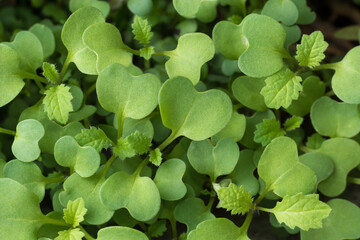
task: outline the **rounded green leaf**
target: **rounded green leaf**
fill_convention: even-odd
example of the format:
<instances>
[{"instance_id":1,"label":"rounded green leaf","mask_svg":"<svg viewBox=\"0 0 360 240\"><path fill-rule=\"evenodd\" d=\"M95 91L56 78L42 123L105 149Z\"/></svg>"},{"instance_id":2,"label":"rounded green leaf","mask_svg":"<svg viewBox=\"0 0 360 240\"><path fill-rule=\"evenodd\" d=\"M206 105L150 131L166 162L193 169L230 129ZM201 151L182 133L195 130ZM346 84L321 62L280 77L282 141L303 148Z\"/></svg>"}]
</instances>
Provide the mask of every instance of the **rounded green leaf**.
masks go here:
<instances>
[{"instance_id":1,"label":"rounded green leaf","mask_svg":"<svg viewBox=\"0 0 360 240\"><path fill-rule=\"evenodd\" d=\"M55 49L55 38L53 33L50 28L42 24L37 24L39 23L35 24L28 30L31 32L36 35L36 36L40 41L42 46L43 52L43 59L45 59L52 55L54 53Z\"/></svg>"},{"instance_id":2,"label":"rounded green leaf","mask_svg":"<svg viewBox=\"0 0 360 240\"><path fill-rule=\"evenodd\" d=\"M339 97L343 101L347 103L354 104L360 104L360 72L358 67L358 63L360 60L360 46L357 46L349 51L345 56L341 62L336 63L334 67L335 73L332 79L332 86L333 90L337 97Z\"/></svg>"},{"instance_id":3,"label":"rounded green leaf","mask_svg":"<svg viewBox=\"0 0 360 240\"><path fill-rule=\"evenodd\" d=\"M264 96L260 94L261 89L265 86L265 84L264 79L248 77L249 76L241 76L237 78L233 81L232 87L232 91L235 98L242 104L251 109L258 111L265 111L267 108L264 101Z\"/></svg>"},{"instance_id":4,"label":"rounded green leaf","mask_svg":"<svg viewBox=\"0 0 360 240\"><path fill-rule=\"evenodd\" d=\"M278 137L271 141L271 142L265 149L258 163L258 173L261 179L265 181L267 191L273 190L276 195L283 197L287 195L291 196L301 192L304 194L311 193L315 188L317 180L315 172L310 168L303 164L299 161L296 143L291 138L285 137Z\"/></svg>"},{"instance_id":5,"label":"rounded green leaf","mask_svg":"<svg viewBox=\"0 0 360 240\"><path fill-rule=\"evenodd\" d=\"M159 190L161 198L168 201L173 201L181 199L186 193L187 189L185 185L182 180L184 174L186 169L186 165L182 160L178 159L170 159L164 162L158 169L155 176L154 181L156 185Z\"/></svg>"},{"instance_id":6,"label":"rounded green leaf","mask_svg":"<svg viewBox=\"0 0 360 240\"><path fill-rule=\"evenodd\" d=\"M64 45L68 51L68 61L73 62L76 64L80 71L87 74L97 74L96 67L96 55L84 45L82 38L84 32L87 28L93 24L98 23L105 22L104 16L99 9L92 7L84 7L76 11L68 18L63 27L61 34L61 38Z\"/></svg>"},{"instance_id":7,"label":"rounded green leaf","mask_svg":"<svg viewBox=\"0 0 360 240\"><path fill-rule=\"evenodd\" d=\"M88 210L84 217L86 223L94 225L98 225L103 224L109 221L115 212L106 207L100 200L100 188L103 184L105 180L105 175L101 172L100 172L88 178L83 178L76 173L72 174L69 178L67 178L63 185L64 189L59 195L59 199L61 204L65 207L70 199L73 201L79 198L83 198L85 204L85 208Z\"/></svg>"},{"instance_id":8,"label":"rounded green leaf","mask_svg":"<svg viewBox=\"0 0 360 240\"><path fill-rule=\"evenodd\" d=\"M134 175L130 175L126 172L120 171L110 176L102 186L100 192L101 200L105 206L112 210L116 210L122 208L127 208L131 216L140 221L147 221L153 218L159 211L161 202L159 190L151 179L147 177L142 177Z\"/></svg>"},{"instance_id":9,"label":"rounded green leaf","mask_svg":"<svg viewBox=\"0 0 360 240\"><path fill-rule=\"evenodd\" d=\"M70 167L70 169L74 170L82 177L90 177L96 172L99 167L100 163L100 157L97 151L92 147L84 146L86 147L81 147L76 141L73 137L69 136L62 137L56 142L54 150L54 156L57 163L62 166L66 167Z\"/></svg>"},{"instance_id":10,"label":"rounded green leaf","mask_svg":"<svg viewBox=\"0 0 360 240\"><path fill-rule=\"evenodd\" d=\"M39 167L34 163L25 163L21 161L15 159L15 160L10 161L5 165L4 170L4 177L12 179L20 183L26 187L39 197L39 203L43 200L45 193L45 186L44 177Z\"/></svg>"},{"instance_id":11,"label":"rounded green leaf","mask_svg":"<svg viewBox=\"0 0 360 240\"><path fill-rule=\"evenodd\" d=\"M248 43L248 47L244 53L239 57L238 64L241 71L249 76L259 78L269 76L279 71L284 65L283 58L285 53L284 44L286 37L286 33L280 23L270 17L256 14L250 14L244 18L241 24L243 34L246 38Z\"/></svg>"},{"instance_id":12,"label":"rounded green leaf","mask_svg":"<svg viewBox=\"0 0 360 240\"><path fill-rule=\"evenodd\" d=\"M82 37L83 39L83 43L90 49L96 53L97 60L96 61L96 69L98 73L99 73L108 66L114 63L118 63L128 68L132 63L132 54L131 54L125 50L125 44L123 43L121 35L119 31L114 25L107 23L100 22L92 25L85 30Z\"/></svg>"},{"instance_id":13,"label":"rounded green leaf","mask_svg":"<svg viewBox=\"0 0 360 240\"><path fill-rule=\"evenodd\" d=\"M333 162L331 158L323 154L315 152L311 152L300 156L299 161L311 168L316 174L317 178L317 184L318 184L326 179L332 174L334 170L334 166Z\"/></svg>"},{"instance_id":14,"label":"rounded green leaf","mask_svg":"<svg viewBox=\"0 0 360 240\"><path fill-rule=\"evenodd\" d=\"M176 11L182 16L188 18L193 18L199 10L202 0L173 0L173 4Z\"/></svg>"},{"instance_id":15,"label":"rounded green leaf","mask_svg":"<svg viewBox=\"0 0 360 240\"><path fill-rule=\"evenodd\" d=\"M197 92L190 81L183 77L178 77L167 80L163 85L159 94L159 103L161 116L164 126L171 129L173 137L184 136L197 141L203 140L217 133L226 126L230 119L232 114L232 106L230 98L223 92L218 90L211 90L204 92Z\"/></svg>"},{"instance_id":16,"label":"rounded green leaf","mask_svg":"<svg viewBox=\"0 0 360 240\"><path fill-rule=\"evenodd\" d=\"M211 213L210 208L207 208L204 203L200 198L187 198L177 204L175 209L174 214L176 220L187 225L187 233L188 233L197 227L198 224L206 220L215 218L215 216Z\"/></svg>"},{"instance_id":17,"label":"rounded green leaf","mask_svg":"<svg viewBox=\"0 0 360 240\"><path fill-rule=\"evenodd\" d=\"M112 64L100 73L96 85L96 89L99 101L102 107L106 110L115 113L119 119L119 117L123 119L126 118L140 119L145 117L151 113L154 110L158 103L158 94L160 87L160 81L155 75L149 74L144 74L137 76L131 75L126 68L119 64Z\"/></svg>"},{"instance_id":18,"label":"rounded green leaf","mask_svg":"<svg viewBox=\"0 0 360 240\"><path fill-rule=\"evenodd\" d=\"M143 16L148 15L151 11L153 7L153 3L152 0L129 0L127 4L128 9L133 13L138 16Z\"/></svg>"},{"instance_id":19,"label":"rounded green leaf","mask_svg":"<svg viewBox=\"0 0 360 240\"><path fill-rule=\"evenodd\" d=\"M246 240L246 238L239 238L241 234L240 228L237 227L233 222L228 219L224 218L215 218L217 219L213 219L205 221L199 224L196 229L191 232L190 233L187 239L190 240L216 240L220 239L233 240Z\"/></svg>"},{"instance_id":20,"label":"rounded green leaf","mask_svg":"<svg viewBox=\"0 0 360 240\"><path fill-rule=\"evenodd\" d=\"M238 146L235 141L229 138L225 138L217 142L216 146L213 146L209 140L205 140L197 142L193 141L190 145L188 151L188 158L191 164L198 173L209 175L212 182L215 182L218 176L230 174L234 169L239 158L240 152Z\"/></svg>"},{"instance_id":21,"label":"rounded green leaf","mask_svg":"<svg viewBox=\"0 0 360 240\"><path fill-rule=\"evenodd\" d=\"M317 240L322 239L331 240L360 239L360 208L353 203L349 201L342 199L332 199L326 203L331 207L332 211L330 213L329 217L323 220L323 227L319 229L311 229L308 231L301 231L301 240Z\"/></svg>"},{"instance_id":22,"label":"rounded green leaf","mask_svg":"<svg viewBox=\"0 0 360 240\"><path fill-rule=\"evenodd\" d=\"M213 136L212 137L212 141L215 142L215 143L224 138L230 138L237 142L241 140L244 134L246 127L246 119L244 115L240 114L235 111L234 110L231 118L227 125L219 132Z\"/></svg>"},{"instance_id":23,"label":"rounded green leaf","mask_svg":"<svg viewBox=\"0 0 360 240\"><path fill-rule=\"evenodd\" d=\"M107 17L110 11L110 6L108 2L95 0L70 0L69 4L69 8L71 12L74 12L80 8L89 6L94 7L100 10L105 17Z\"/></svg>"},{"instance_id":24,"label":"rounded green leaf","mask_svg":"<svg viewBox=\"0 0 360 240\"><path fill-rule=\"evenodd\" d=\"M212 33L215 47L222 55L229 59L233 60L237 60L242 53L247 49L248 45L247 39L243 34L241 26L228 21L219 21L215 26Z\"/></svg>"},{"instance_id":25,"label":"rounded green leaf","mask_svg":"<svg viewBox=\"0 0 360 240\"><path fill-rule=\"evenodd\" d=\"M211 38L206 35L202 33L190 33L183 35L179 38L177 48L169 53L170 59L165 63L165 67L168 74L170 78L181 76L188 78L195 85L199 82L200 78L201 68L205 63L212 59L215 53L215 48Z\"/></svg>"},{"instance_id":26,"label":"rounded green leaf","mask_svg":"<svg viewBox=\"0 0 360 240\"><path fill-rule=\"evenodd\" d=\"M321 81L319 77L315 76L311 76L307 78L306 78L303 83L303 90L300 94L298 99L291 102L291 105L285 110L288 112L292 115L301 116L301 117L307 115L310 111L312 105L318 98L322 97L325 93L325 86L324 82Z\"/></svg>"},{"instance_id":27,"label":"rounded green leaf","mask_svg":"<svg viewBox=\"0 0 360 240\"><path fill-rule=\"evenodd\" d=\"M19 122L16 128L16 135L14 141L12 145L12 151L15 157L20 160L26 162L30 162L36 160L40 155L39 141L44 136L45 132L43 125L38 121L34 119L30 119Z\"/></svg>"},{"instance_id":28,"label":"rounded green leaf","mask_svg":"<svg viewBox=\"0 0 360 240\"><path fill-rule=\"evenodd\" d=\"M271 1L267 1L263 8L261 14L269 16L283 23L288 26L295 24L298 18L299 14L299 12L295 4L290 0L269 0Z\"/></svg>"},{"instance_id":29,"label":"rounded green leaf","mask_svg":"<svg viewBox=\"0 0 360 240\"><path fill-rule=\"evenodd\" d=\"M148 240L147 236L143 233L138 230L132 228L126 227L120 227L116 226L114 227L108 227L100 229L97 240Z\"/></svg>"},{"instance_id":30,"label":"rounded green leaf","mask_svg":"<svg viewBox=\"0 0 360 240\"><path fill-rule=\"evenodd\" d=\"M299 14L297 21L297 24L309 24L313 22L316 18L316 14L313 12L311 10L307 5L307 1L305 0L292 0L292 1L296 6L298 8Z\"/></svg>"},{"instance_id":31,"label":"rounded green leaf","mask_svg":"<svg viewBox=\"0 0 360 240\"><path fill-rule=\"evenodd\" d=\"M334 171L332 175L324 181L319 184L318 188L320 192L327 196L332 197L336 196L340 194L345 190L346 186L346 179L349 172L360 164L360 148L359 144L355 141L351 139L341 138L335 138L324 141L321 146L317 151L331 158L333 162L334 166Z\"/></svg>"},{"instance_id":32,"label":"rounded green leaf","mask_svg":"<svg viewBox=\"0 0 360 240\"><path fill-rule=\"evenodd\" d=\"M315 101L313 105L312 104L310 115L312 124L317 132L323 136L336 137L346 137L350 138L356 135L360 132L360 118L358 110L358 106L355 104L349 104L335 101L328 97L325 96Z\"/></svg>"},{"instance_id":33,"label":"rounded green leaf","mask_svg":"<svg viewBox=\"0 0 360 240\"><path fill-rule=\"evenodd\" d=\"M15 240L21 239L32 240L37 240L37 233L41 226L43 225L46 218L41 212L39 204L39 200L37 196L23 185L9 178L2 178L0 181L0 204L3 208L0 212L0 239Z\"/></svg>"}]
</instances>

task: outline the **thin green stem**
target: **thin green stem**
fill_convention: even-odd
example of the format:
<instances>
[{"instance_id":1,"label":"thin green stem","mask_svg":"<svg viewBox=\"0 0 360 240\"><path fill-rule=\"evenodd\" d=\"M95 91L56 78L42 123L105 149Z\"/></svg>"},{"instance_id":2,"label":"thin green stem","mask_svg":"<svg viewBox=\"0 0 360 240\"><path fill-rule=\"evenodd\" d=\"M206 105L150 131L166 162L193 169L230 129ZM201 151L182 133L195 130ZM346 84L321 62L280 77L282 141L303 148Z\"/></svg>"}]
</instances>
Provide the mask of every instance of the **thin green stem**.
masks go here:
<instances>
[{"instance_id":1,"label":"thin green stem","mask_svg":"<svg viewBox=\"0 0 360 240\"><path fill-rule=\"evenodd\" d=\"M85 93L85 97L89 96L96 88L96 83L95 83L89 87L86 91Z\"/></svg>"},{"instance_id":2,"label":"thin green stem","mask_svg":"<svg viewBox=\"0 0 360 240\"><path fill-rule=\"evenodd\" d=\"M211 196L209 201L206 207L207 210L211 211L213 205L215 200L215 196Z\"/></svg>"},{"instance_id":3,"label":"thin green stem","mask_svg":"<svg viewBox=\"0 0 360 240\"><path fill-rule=\"evenodd\" d=\"M80 230L84 233L85 236L84 237L88 240L97 240L91 236L80 224L79 226Z\"/></svg>"},{"instance_id":4,"label":"thin green stem","mask_svg":"<svg viewBox=\"0 0 360 240\"><path fill-rule=\"evenodd\" d=\"M162 143L161 143L159 147L160 151L162 151L178 137L177 135L176 137L176 134L172 132L170 136Z\"/></svg>"},{"instance_id":5,"label":"thin green stem","mask_svg":"<svg viewBox=\"0 0 360 240\"><path fill-rule=\"evenodd\" d=\"M170 57L175 55L174 52L175 51L154 51L156 52L152 55L159 56L166 56Z\"/></svg>"},{"instance_id":6,"label":"thin green stem","mask_svg":"<svg viewBox=\"0 0 360 240\"><path fill-rule=\"evenodd\" d=\"M270 190L270 187L266 187L263 191L255 201L255 206L259 204Z\"/></svg>"},{"instance_id":7,"label":"thin green stem","mask_svg":"<svg viewBox=\"0 0 360 240\"><path fill-rule=\"evenodd\" d=\"M177 232L176 221L173 216L171 219L169 219L171 225L172 233L173 240L176 240L178 236Z\"/></svg>"},{"instance_id":8,"label":"thin green stem","mask_svg":"<svg viewBox=\"0 0 360 240\"><path fill-rule=\"evenodd\" d=\"M151 68L150 61L151 60L145 60L144 62L144 66L146 70L150 69Z\"/></svg>"},{"instance_id":9,"label":"thin green stem","mask_svg":"<svg viewBox=\"0 0 360 240\"><path fill-rule=\"evenodd\" d=\"M16 136L16 131L6 129L2 128L0 128L0 133L8 134L9 135Z\"/></svg>"},{"instance_id":10,"label":"thin green stem","mask_svg":"<svg viewBox=\"0 0 360 240\"><path fill-rule=\"evenodd\" d=\"M135 55L141 56L140 55L140 51L138 50L133 49L126 45L125 46L124 50L125 50Z\"/></svg>"},{"instance_id":11,"label":"thin green stem","mask_svg":"<svg viewBox=\"0 0 360 240\"><path fill-rule=\"evenodd\" d=\"M44 218L42 220L44 223L54 225L60 226L71 227L71 225L66 223L64 220L49 218L51 217L44 216Z\"/></svg>"},{"instance_id":12,"label":"thin green stem","mask_svg":"<svg viewBox=\"0 0 360 240\"><path fill-rule=\"evenodd\" d=\"M347 180L349 183L352 183L360 185L360 178L350 177L348 177Z\"/></svg>"},{"instance_id":13,"label":"thin green stem","mask_svg":"<svg viewBox=\"0 0 360 240\"><path fill-rule=\"evenodd\" d=\"M21 71L20 76L23 78L35 80L41 82L45 84L48 84L48 80L44 77L39 76L35 74L27 72L22 72Z\"/></svg>"},{"instance_id":14,"label":"thin green stem","mask_svg":"<svg viewBox=\"0 0 360 240\"><path fill-rule=\"evenodd\" d=\"M106 162L105 166L101 169L100 174L101 175L105 175L112 164L115 160L116 159L116 155L112 155L108 161Z\"/></svg>"},{"instance_id":15,"label":"thin green stem","mask_svg":"<svg viewBox=\"0 0 360 240\"><path fill-rule=\"evenodd\" d=\"M133 174L135 176L139 176L139 175L144 167L149 163L149 156L145 158L139 165L136 170Z\"/></svg>"},{"instance_id":16,"label":"thin green stem","mask_svg":"<svg viewBox=\"0 0 360 240\"><path fill-rule=\"evenodd\" d=\"M249 211L247 214L247 215L243 224L240 229L241 233L247 233L248 230L252 221L254 213L252 212L254 211Z\"/></svg>"},{"instance_id":17,"label":"thin green stem","mask_svg":"<svg viewBox=\"0 0 360 240\"><path fill-rule=\"evenodd\" d=\"M123 127L125 118L124 118L122 114L120 115L115 115L117 116L118 133L117 138L118 140L122 137L123 133Z\"/></svg>"},{"instance_id":18,"label":"thin green stem","mask_svg":"<svg viewBox=\"0 0 360 240\"><path fill-rule=\"evenodd\" d=\"M335 70L337 67L339 63L329 63L327 64L323 64L313 68L311 69L315 71L317 70L330 69Z\"/></svg>"},{"instance_id":19,"label":"thin green stem","mask_svg":"<svg viewBox=\"0 0 360 240\"><path fill-rule=\"evenodd\" d=\"M59 176L61 177L50 177L44 178L43 182L46 184L48 184L60 182L64 182L66 178L63 176Z\"/></svg>"},{"instance_id":20,"label":"thin green stem","mask_svg":"<svg viewBox=\"0 0 360 240\"><path fill-rule=\"evenodd\" d=\"M270 209L259 206L256 206L255 209L258 210L271 213L274 212Z\"/></svg>"},{"instance_id":21,"label":"thin green stem","mask_svg":"<svg viewBox=\"0 0 360 240\"><path fill-rule=\"evenodd\" d=\"M62 82L66 73L70 63L71 63L71 57L68 55L63 65L62 69L60 73L60 82Z\"/></svg>"},{"instance_id":22,"label":"thin green stem","mask_svg":"<svg viewBox=\"0 0 360 240\"><path fill-rule=\"evenodd\" d=\"M314 150L309 148L304 145L302 145L302 144L298 146L300 150L301 150L306 153L311 152L315 151Z\"/></svg>"}]
</instances>

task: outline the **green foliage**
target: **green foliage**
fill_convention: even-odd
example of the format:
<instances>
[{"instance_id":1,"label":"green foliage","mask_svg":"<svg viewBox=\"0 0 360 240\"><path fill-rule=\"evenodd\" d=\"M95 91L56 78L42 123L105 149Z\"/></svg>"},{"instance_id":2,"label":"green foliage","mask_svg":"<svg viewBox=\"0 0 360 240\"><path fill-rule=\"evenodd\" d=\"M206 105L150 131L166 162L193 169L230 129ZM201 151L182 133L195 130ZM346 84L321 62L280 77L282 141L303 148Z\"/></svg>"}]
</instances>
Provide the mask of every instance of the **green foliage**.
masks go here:
<instances>
[{"instance_id":1,"label":"green foliage","mask_svg":"<svg viewBox=\"0 0 360 240\"><path fill-rule=\"evenodd\" d=\"M106 135L103 130L95 127L90 127L90 129L82 129L80 133L75 136L76 141L82 146L87 146L92 147L99 152L103 149L107 149L111 143L111 141Z\"/></svg>"},{"instance_id":2,"label":"green foliage","mask_svg":"<svg viewBox=\"0 0 360 240\"><path fill-rule=\"evenodd\" d=\"M162 161L162 154L160 150L160 149L157 148L153 150L150 150L149 157L149 161L156 166L160 166L160 165Z\"/></svg>"},{"instance_id":3,"label":"green foliage","mask_svg":"<svg viewBox=\"0 0 360 240\"><path fill-rule=\"evenodd\" d=\"M292 229L298 227L303 230L307 231L311 228L322 228L322 220L329 216L331 209L328 205L324 203L319 200L319 195L316 194L304 195L301 192L293 196L286 196L272 209L268 212L272 212L280 223L284 222L288 226Z\"/></svg>"},{"instance_id":4,"label":"green foliage","mask_svg":"<svg viewBox=\"0 0 360 240\"><path fill-rule=\"evenodd\" d=\"M263 147L264 146L268 145L272 140L278 137L283 136L285 135L285 131L281 129L280 122L274 119L264 119L263 122L256 125L256 129L254 133L254 141L258 143L261 143Z\"/></svg>"},{"instance_id":5,"label":"green foliage","mask_svg":"<svg viewBox=\"0 0 360 240\"><path fill-rule=\"evenodd\" d=\"M221 207L226 209L232 213L230 214L244 214L248 212L252 206L253 200L251 194L245 190L244 186L239 187L232 183L227 187L223 188L221 188L217 191L219 200L220 200L219 205Z\"/></svg>"},{"instance_id":6,"label":"green foliage","mask_svg":"<svg viewBox=\"0 0 360 240\"><path fill-rule=\"evenodd\" d=\"M299 14L298 10L296 6L292 0L271 0L267 1L263 8L261 14L269 16L283 23L288 26L295 24L299 16Z\"/></svg>"},{"instance_id":7,"label":"green foliage","mask_svg":"<svg viewBox=\"0 0 360 240\"><path fill-rule=\"evenodd\" d=\"M135 36L136 41L137 40L146 47L150 43L151 39L153 36L153 32L151 32L151 27L148 22L147 19L142 19L141 17L135 16L133 24L131 26L133 30L132 31Z\"/></svg>"},{"instance_id":8,"label":"green foliage","mask_svg":"<svg viewBox=\"0 0 360 240\"><path fill-rule=\"evenodd\" d=\"M297 45L297 55L294 57L299 61L300 65L305 66L312 68L317 66L321 64L320 63L325 57L324 52L327 48L328 47L328 43L324 41L324 37L322 33L320 31L316 31L309 35L303 35L301 42L301 44Z\"/></svg>"},{"instance_id":9,"label":"green foliage","mask_svg":"<svg viewBox=\"0 0 360 240\"><path fill-rule=\"evenodd\" d=\"M69 87L64 85L65 84L60 84L62 85L54 86L45 91L45 96L43 100L44 107L44 111L47 113L50 120L55 120L60 123L65 125L68 121L69 117L69 113L73 111L73 107L70 101L74 98L70 92L70 88Z\"/></svg>"},{"instance_id":10,"label":"green foliage","mask_svg":"<svg viewBox=\"0 0 360 240\"><path fill-rule=\"evenodd\" d=\"M43 76L47 78L50 81L55 84L57 84L59 81L59 74L57 70L55 65L53 64L47 63L49 62L44 62L42 66L43 70Z\"/></svg>"},{"instance_id":11,"label":"green foliage","mask_svg":"<svg viewBox=\"0 0 360 240\"><path fill-rule=\"evenodd\" d=\"M60 230L58 237L57 237L53 240L80 240L85 236L83 232L79 231L81 230L77 228L73 229L72 229L61 231Z\"/></svg>"},{"instance_id":12,"label":"green foliage","mask_svg":"<svg viewBox=\"0 0 360 240\"><path fill-rule=\"evenodd\" d=\"M265 103L269 108L273 108L278 109L282 107L286 108L290 106L292 101L298 99L299 95L303 88L301 84L301 77L297 76L290 70L286 68L271 76L265 79L266 86L262 88L261 93L264 97Z\"/></svg>"},{"instance_id":13,"label":"green foliage","mask_svg":"<svg viewBox=\"0 0 360 240\"><path fill-rule=\"evenodd\" d=\"M84 215L86 214L87 210L85 207L85 204L83 199L81 198L79 198L74 201L68 201L67 206L63 211L64 211L64 217L63 217L66 223L70 224L74 227L77 227L84 219Z\"/></svg>"},{"instance_id":14,"label":"green foliage","mask_svg":"<svg viewBox=\"0 0 360 240\"><path fill-rule=\"evenodd\" d=\"M296 129L300 127L303 121L303 118L296 116L292 116L292 117L286 120L284 124L284 127L286 131L290 131Z\"/></svg>"}]
</instances>

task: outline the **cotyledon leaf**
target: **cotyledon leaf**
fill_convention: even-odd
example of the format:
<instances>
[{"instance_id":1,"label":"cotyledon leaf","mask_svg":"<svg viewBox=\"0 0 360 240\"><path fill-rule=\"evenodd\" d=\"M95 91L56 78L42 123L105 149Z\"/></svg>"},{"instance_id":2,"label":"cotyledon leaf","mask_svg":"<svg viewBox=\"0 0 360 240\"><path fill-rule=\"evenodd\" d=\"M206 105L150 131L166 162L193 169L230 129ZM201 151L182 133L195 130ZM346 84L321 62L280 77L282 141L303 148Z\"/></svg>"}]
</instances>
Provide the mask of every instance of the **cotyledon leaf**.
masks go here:
<instances>
[{"instance_id":1,"label":"cotyledon leaf","mask_svg":"<svg viewBox=\"0 0 360 240\"><path fill-rule=\"evenodd\" d=\"M70 0L69 4L69 8L71 12L74 12L79 9L83 7L89 6L94 7L99 9L105 17L107 17L110 11L110 5L109 3L105 1L93 0Z\"/></svg>"},{"instance_id":2,"label":"cotyledon leaf","mask_svg":"<svg viewBox=\"0 0 360 240\"><path fill-rule=\"evenodd\" d=\"M114 227L108 227L100 229L97 240L148 240L148 238L145 234L138 230L132 228L126 227L112 226Z\"/></svg>"}]
</instances>

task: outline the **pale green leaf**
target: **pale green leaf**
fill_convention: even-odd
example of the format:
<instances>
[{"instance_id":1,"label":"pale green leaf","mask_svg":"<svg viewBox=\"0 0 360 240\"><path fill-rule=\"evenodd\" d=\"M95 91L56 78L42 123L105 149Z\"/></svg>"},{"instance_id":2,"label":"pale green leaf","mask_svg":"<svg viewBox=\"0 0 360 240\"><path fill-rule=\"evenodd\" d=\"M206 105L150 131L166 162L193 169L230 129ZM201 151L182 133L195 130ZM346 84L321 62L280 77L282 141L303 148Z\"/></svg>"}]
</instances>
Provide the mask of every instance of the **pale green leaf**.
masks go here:
<instances>
[{"instance_id":1,"label":"pale green leaf","mask_svg":"<svg viewBox=\"0 0 360 240\"><path fill-rule=\"evenodd\" d=\"M49 62L44 62L42 66L43 70L43 76L47 78L47 79L53 83L58 84L59 82L59 74L57 70L55 65L53 64L47 63Z\"/></svg>"},{"instance_id":2,"label":"pale green leaf","mask_svg":"<svg viewBox=\"0 0 360 240\"><path fill-rule=\"evenodd\" d=\"M160 165L162 161L162 154L159 148L155 148L157 149L151 150L150 149L149 158L150 156L149 161L152 163L156 166L160 166Z\"/></svg>"},{"instance_id":3,"label":"pale green leaf","mask_svg":"<svg viewBox=\"0 0 360 240\"><path fill-rule=\"evenodd\" d=\"M95 148L99 153L103 148L107 149L111 143L111 141L106 135L102 129L91 126L90 129L82 129L80 133L75 136L76 141L82 146L89 146Z\"/></svg>"},{"instance_id":4,"label":"pale green leaf","mask_svg":"<svg viewBox=\"0 0 360 240\"><path fill-rule=\"evenodd\" d=\"M151 57L155 52L154 47L152 46L148 46L148 47L140 49L140 56L147 60L149 60Z\"/></svg>"},{"instance_id":5,"label":"pale green leaf","mask_svg":"<svg viewBox=\"0 0 360 240\"><path fill-rule=\"evenodd\" d=\"M292 196L285 196L282 201L277 203L275 207L268 211L273 213L276 217L279 223L284 223L292 229L298 227L306 231L312 228L322 228L322 220L329 216L331 209L328 205L324 203L319 200L319 195L315 194L307 195L303 195L301 192L296 195Z\"/></svg>"},{"instance_id":6,"label":"pale green leaf","mask_svg":"<svg viewBox=\"0 0 360 240\"><path fill-rule=\"evenodd\" d=\"M151 145L151 143L152 139L148 137L144 134L139 132L140 131L135 131L135 132L126 137L127 142L131 145L135 152L140 155L148 152Z\"/></svg>"},{"instance_id":7,"label":"pale green leaf","mask_svg":"<svg viewBox=\"0 0 360 240\"><path fill-rule=\"evenodd\" d=\"M71 224L73 227L77 227L83 220L84 222L84 215L86 214L87 210L85 207L85 204L83 199L81 198L79 198L73 201L68 201L67 206L63 211L64 213L64 217L63 217L66 223Z\"/></svg>"},{"instance_id":8,"label":"pale green leaf","mask_svg":"<svg viewBox=\"0 0 360 240\"><path fill-rule=\"evenodd\" d=\"M133 24L131 26L133 30L132 31L135 36L135 39L146 46L150 43L151 37L152 39L153 34L151 31L151 26L148 22L147 19L142 19L141 17L135 16Z\"/></svg>"},{"instance_id":9,"label":"pale green leaf","mask_svg":"<svg viewBox=\"0 0 360 240\"><path fill-rule=\"evenodd\" d=\"M254 141L263 145L261 146L265 146L268 144L274 139L278 137L286 135L285 134L285 130L281 129L280 122L274 119L264 119L263 122L256 125L256 129L254 133Z\"/></svg>"},{"instance_id":10,"label":"pale green leaf","mask_svg":"<svg viewBox=\"0 0 360 240\"><path fill-rule=\"evenodd\" d=\"M62 85L54 86L45 91L45 96L43 100L44 107L45 113L46 111L50 120L55 120L60 123L62 124L66 124L68 120L69 116L69 112L73 111L73 107L71 101L73 97L70 92L70 88L66 86L64 84L60 84Z\"/></svg>"},{"instance_id":11,"label":"pale green leaf","mask_svg":"<svg viewBox=\"0 0 360 240\"><path fill-rule=\"evenodd\" d=\"M286 68L271 76L265 79L266 86L262 88L261 93L264 97L265 103L269 108L273 108L278 109L282 107L286 108L289 107L292 101L298 99L300 90L302 92L302 86L300 82L302 81L301 77L297 76L290 70Z\"/></svg>"},{"instance_id":12,"label":"pale green leaf","mask_svg":"<svg viewBox=\"0 0 360 240\"><path fill-rule=\"evenodd\" d=\"M251 194L247 191L245 189L242 185L239 187L232 183L227 187L220 188L218 191L217 190L219 201L220 199L219 206L226 209L232 213L230 214L244 214L248 212L252 206L253 200Z\"/></svg>"},{"instance_id":13,"label":"pale green leaf","mask_svg":"<svg viewBox=\"0 0 360 240\"><path fill-rule=\"evenodd\" d=\"M72 229L61 231L57 234L60 234L53 240L80 240L86 235L78 228L74 228L76 229Z\"/></svg>"},{"instance_id":14,"label":"pale green leaf","mask_svg":"<svg viewBox=\"0 0 360 240\"><path fill-rule=\"evenodd\" d=\"M136 155L136 153L132 146L127 140L128 139L119 138L117 144L115 147L113 151L120 159L124 160L124 159L132 157Z\"/></svg>"},{"instance_id":15,"label":"pale green leaf","mask_svg":"<svg viewBox=\"0 0 360 240\"><path fill-rule=\"evenodd\" d=\"M295 57L299 62L300 65L305 66L312 68L317 66L321 64L320 63L325 57L324 53L328 46L328 42L324 41L324 37L322 33L320 31L316 31L308 35L304 34L301 41L301 44L297 45L297 54Z\"/></svg>"},{"instance_id":16,"label":"pale green leaf","mask_svg":"<svg viewBox=\"0 0 360 240\"><path fill-rule=\"evenodd\" d=\"M283 126L284 126L284 127L286 131L290 131L296 129L300 127L303 121L303 118L296 116L292 116L292 117L286 120Z\"/></svg>"},{"instance_id":17,"label":"pale green leaf","mask_svg":"<svg viewBox=\"0 0 360 240\"><path fill-rule=\"evenodd\" d=\"M318 149L320 148L322 144L325 140L322 136L317 133L315 133L309 137L308 138L306 144L307 147L311 149Z\"/></svg>"}]
</instances>

